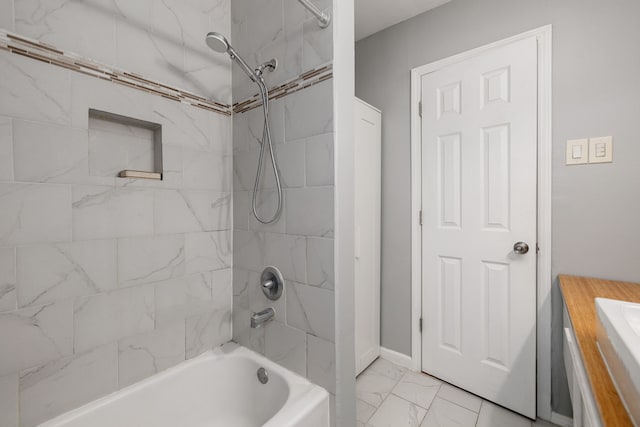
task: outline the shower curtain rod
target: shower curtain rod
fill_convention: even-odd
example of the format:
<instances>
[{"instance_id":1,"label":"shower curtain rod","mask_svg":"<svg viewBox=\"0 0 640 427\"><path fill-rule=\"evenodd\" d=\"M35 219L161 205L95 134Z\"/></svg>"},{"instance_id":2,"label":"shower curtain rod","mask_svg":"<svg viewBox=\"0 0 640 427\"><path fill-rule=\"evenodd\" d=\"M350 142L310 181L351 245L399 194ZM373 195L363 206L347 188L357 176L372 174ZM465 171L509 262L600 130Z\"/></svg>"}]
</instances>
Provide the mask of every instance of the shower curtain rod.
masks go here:
<instances>
[{"instance_id":1,"label":"shower curtain rod","mask_svg":"<svg viewBox=\"0 0 640 427\"><path fill-rule=\"evenodd\" d=\"M329 12L323 12L318 9L310 0L297 0L302 5L318 19L320 28L324 28L328 27L331 21L331 16Z\"/></svg>"}]
</instances>

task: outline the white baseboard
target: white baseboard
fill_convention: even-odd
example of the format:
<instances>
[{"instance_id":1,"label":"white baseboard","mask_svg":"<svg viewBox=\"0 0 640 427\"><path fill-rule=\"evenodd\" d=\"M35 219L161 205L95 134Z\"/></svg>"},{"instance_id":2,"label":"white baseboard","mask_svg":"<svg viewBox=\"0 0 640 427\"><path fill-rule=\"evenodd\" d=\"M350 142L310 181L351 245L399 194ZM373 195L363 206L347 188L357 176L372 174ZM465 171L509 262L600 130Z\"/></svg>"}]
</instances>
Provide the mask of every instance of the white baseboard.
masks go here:
<instances>
[{"instance_id":1,"label":"white baseboard","mask_svg":"<svg viewBox=\"0 0 640 427\"><path fill-rule=\"evenodd\" d=\"M565 427L569 427L573 426L573 419L569 417L559 414L555 412L551 412L551 422L559 426Z\"/></svg>"},{"instance_id":2,"label":"white baseboard","mask_svg":"<svg viewBox=\"0 0 640 427\"><path fill-rule=\"evenodd\" d=\"M408 369L412 369L412 361L411 357L387 348L381 347L380 350L380 357L393 363L399 366L404 367Z\"/></svg>"}]
</instances>

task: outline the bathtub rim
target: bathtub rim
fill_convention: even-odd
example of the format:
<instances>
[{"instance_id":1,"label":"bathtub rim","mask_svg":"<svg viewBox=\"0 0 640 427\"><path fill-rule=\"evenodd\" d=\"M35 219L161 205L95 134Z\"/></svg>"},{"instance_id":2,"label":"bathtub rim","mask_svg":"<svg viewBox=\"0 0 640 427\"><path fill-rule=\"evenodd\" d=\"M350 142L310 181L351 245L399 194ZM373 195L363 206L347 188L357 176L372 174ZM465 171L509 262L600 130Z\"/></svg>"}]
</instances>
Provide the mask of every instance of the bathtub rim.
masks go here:
<instances>
[{"instance_id":1,"label":"bathtub rim","mask_svg":"<svg viewBox=\"0 0 640 427\"><path fill-rule=\"evenodd\" d=\"M197 356L106 395L63 413L38 425L40 427L63 427L67 423L118 400L142 389L150 387L168 377L179 374L179 372L210 361L232 358L251 359L269 372L275 372L283 378L288 388L288 396L282 406L262 427L284 427L292 425L301 420L326 399L327 417L329 404L329 393L319 385L314 384L304 377L281 366L262 355L232 341L209 350Z\"/></svg>"}]
</instances>

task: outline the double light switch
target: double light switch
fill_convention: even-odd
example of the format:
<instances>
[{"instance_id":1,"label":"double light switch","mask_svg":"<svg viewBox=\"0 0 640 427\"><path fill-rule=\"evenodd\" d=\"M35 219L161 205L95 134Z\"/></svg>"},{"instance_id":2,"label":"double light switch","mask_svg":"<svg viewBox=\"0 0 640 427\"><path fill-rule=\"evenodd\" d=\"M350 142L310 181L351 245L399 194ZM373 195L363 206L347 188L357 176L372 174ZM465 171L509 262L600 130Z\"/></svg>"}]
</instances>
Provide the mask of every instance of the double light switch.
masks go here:
<instances>
[{"instance_id":1,"label":"double light switch","mask_svg":"<svg viewBox=\"0 0 640 427\"><path fill-rule=\"evenodd\" d=\"M592 138L589 141L589 163L601 163L612 162L612 147L613 141L611 136L606 137Z\"/></svg>"},{"instance_id":2,"label":"double light switch","mask_svg":"<svg viewBox=\"0 0 640 427\"><path fill-rule=\"evenodd\" d=\"M602 137L586 139L568 140L566 148L566 164L571 165L593 163L601 163L612 162L612 151L613 139L610 135L606 137Z\"/></svg>"}]
</instances>

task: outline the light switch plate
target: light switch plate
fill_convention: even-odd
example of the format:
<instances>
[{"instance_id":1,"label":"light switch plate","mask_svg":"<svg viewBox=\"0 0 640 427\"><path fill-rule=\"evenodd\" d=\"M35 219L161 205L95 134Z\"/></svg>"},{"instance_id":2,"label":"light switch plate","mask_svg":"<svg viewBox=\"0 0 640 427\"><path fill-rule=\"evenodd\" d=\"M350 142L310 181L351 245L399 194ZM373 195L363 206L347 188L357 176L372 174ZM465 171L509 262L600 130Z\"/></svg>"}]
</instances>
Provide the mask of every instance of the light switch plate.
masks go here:
<instances>
[{"instance_id":1,"label":"light switch plate","mask_svg":"<svg viewBox=\"0 0 640 427\"><path fill-rule=\"evenodd\" d=\"M566 164L569 165L585 164L588 163L589 155L589 139L577 139L575 140L568 140L566 146Z\"/></svg>"},{"instance_id":2,"label":"light switch plate","mask_svg":"<svg viewBox=\"0 0 640 427\"><path fill-rule=\"evenodd\" d=\"M589 138L589 163L603 163L612 162L612 158L613 140L612 136L605 136L607 137Z\"/></svg>"}]
</instances>

